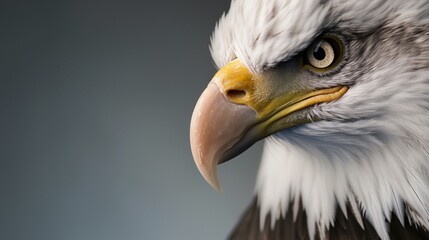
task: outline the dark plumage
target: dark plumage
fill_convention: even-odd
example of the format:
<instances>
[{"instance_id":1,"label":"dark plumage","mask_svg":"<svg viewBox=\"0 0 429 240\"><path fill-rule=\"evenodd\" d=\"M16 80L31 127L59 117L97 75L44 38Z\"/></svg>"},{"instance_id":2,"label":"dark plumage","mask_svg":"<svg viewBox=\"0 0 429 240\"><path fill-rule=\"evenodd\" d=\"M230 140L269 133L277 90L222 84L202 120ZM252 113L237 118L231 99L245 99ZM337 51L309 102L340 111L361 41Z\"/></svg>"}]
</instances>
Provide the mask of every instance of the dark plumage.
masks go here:
<instances>
[{"instance_id":1,"label":"dark plumage","mask_svg":"<svg viewBox=\"0 0 429 240\"><path fill-rule=\"evenodd\" d=\"M260 217L260 210L255 198L243 215L235 228L228 238L230 240L310 240L307 227L307 219L305 211L300 204L296 217L294 217L292 211L288 211L287 214L275 222L275 226L271 228L270 216L267 216L263 229L259 229ZM352 210L351 206L347 203L347 217L341 211L337 211L333 225L324 234L326 239L335 240L373 240L380 238L370 222L364 218L363 221L363 228L361 227ZM429 233L420 227L415 227L407 218L404 227L394 214L389 224L390 233L389 235L391 240L418 240L429 239ZM315 240L320 240L320 234L316 232ZM289 205L289 209L293 209L293 202Z\"/></svg>"}]
</instances>

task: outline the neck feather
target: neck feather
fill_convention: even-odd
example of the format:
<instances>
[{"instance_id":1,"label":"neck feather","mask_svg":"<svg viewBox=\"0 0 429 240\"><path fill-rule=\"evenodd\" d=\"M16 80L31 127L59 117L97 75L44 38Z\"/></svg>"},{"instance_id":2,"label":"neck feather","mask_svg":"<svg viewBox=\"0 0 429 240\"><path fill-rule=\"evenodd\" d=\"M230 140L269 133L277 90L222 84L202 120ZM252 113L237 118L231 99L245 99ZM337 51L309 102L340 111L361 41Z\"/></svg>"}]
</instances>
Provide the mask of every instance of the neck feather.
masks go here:
<instances>
[{"instance_id":1,"label":"neck feather","mask_svg":"<svg viewBox=\"0 0 429 240\"><path fill-rule=\"evenodd\" d=\"M339 139L332 136L326 136L325 141L317 145L312 138L301 135L304 126L269 137L266 141L261 166L259 171L256 189L261 217L260 225L264 226L265 216L270 216L272 225L282 216L291 211L296 215L297 208L289 206L291 202L302 202L302 207L306 212L309 235L314 236L316 232L322 232L334 224L337 208L347 216L346 204L349 202L357 215L357 220L362 219L371 223L381 239L389 239L388 228L386 221L390 221L393 213L403 225L405 220L429 230L429 170L427 162L429 158L428 152L418 137L403 136L399 137L377 136L378 141L366 142L361 146L372 146L366 149L355 147L346 148L347 143L339 142L335 145L329 139Z\"/></svg>"}]
</instances>

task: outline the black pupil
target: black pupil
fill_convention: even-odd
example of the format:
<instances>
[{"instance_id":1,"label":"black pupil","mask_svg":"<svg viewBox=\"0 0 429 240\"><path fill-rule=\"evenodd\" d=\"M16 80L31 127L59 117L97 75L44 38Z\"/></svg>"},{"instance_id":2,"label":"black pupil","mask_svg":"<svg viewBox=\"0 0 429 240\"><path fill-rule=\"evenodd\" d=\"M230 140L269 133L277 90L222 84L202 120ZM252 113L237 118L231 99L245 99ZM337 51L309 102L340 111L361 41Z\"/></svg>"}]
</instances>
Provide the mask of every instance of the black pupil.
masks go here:
<instances>
[{"instance_id":1,"label":"black pupil","mask_svg":"<svg viewBox=\"0 0 429 240\"><path fill-rule=\"evenodd\" d=\"M325 50L322 48L318 46L318 47L315 48L313 52L313 57L314 55L315 59L319 60L319 61L324 59L326 55Z\"/></svg>"}]
</instances>

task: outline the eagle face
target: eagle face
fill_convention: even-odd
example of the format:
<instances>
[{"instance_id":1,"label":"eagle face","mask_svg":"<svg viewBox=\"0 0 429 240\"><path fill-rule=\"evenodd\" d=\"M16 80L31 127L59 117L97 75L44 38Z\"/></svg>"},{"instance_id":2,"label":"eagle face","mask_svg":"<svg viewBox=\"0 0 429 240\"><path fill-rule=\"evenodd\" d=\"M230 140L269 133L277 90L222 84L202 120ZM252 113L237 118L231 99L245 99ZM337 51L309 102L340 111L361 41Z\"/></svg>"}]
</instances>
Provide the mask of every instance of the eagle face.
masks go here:
<instances>
[{"instance_id":1,"label":"eagle face","mask_svg":"<svg viewBox=\"0 0 429 240\"><path fill-rule=\"evenodd\" d=\"M404 223L405 215L413 223L429 229L429 54L429 3L423 0L401 1L287 0L234 0L228 13L222 16L212 36L210 49L214 61L219 69L197 103L191 122L191 147L196 164L202 174L213 187L220 189L216 174L216 165L229 160L244 151L257 141L265 139L265 148L256 186L263 225L266 216L270 214L272 223L286 213L290 202L301 202L307 213L307 223L311 237L318 229L329 229L338 208L346 214L346 202L352 204L357 210L355 214L366 212L365 218L370 221L381 238L388 239L386 220L394 214Z\"/></svg>"}]
</instances>

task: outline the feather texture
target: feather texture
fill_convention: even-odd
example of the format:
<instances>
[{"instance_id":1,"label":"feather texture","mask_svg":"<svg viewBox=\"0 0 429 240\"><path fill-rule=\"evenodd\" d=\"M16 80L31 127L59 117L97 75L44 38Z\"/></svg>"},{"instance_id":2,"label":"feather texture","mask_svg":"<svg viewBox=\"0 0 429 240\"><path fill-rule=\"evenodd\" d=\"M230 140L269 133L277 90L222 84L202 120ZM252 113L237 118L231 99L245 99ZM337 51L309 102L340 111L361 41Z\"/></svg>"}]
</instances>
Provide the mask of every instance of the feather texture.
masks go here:
<instances>
[{"instance_id":1,"label":"feather texture","mask_svg":"<svg viewBox=\"0 0 429 240\"><path fill-rule=\"evenodd\" d=\"M286 240L308 240L312 239L308 233L307 218L306 213L301 204L297 213L297 218L294 220L292 212L290 212L276 221L272 229L270 225L270 218L267 218L264 227L260 230L259 226L260 210L255 199L251 204L243 215L240 221L228 239L231 240ZM338 240L359 240L366 239L371 240L380 239L372 224L367 221L362 222L362 227L358 219L351 213L348 217L340 211L336 211L335 220L329 230L325 230L323 234L318 234L315 239ZM390 229L390 239L395 240L418 240L429 239L429 233L420 227L416 227L407 220L403 225L397 217L393 216L391 220L388 224ZM347 204L347 212L352 211L350 204ZM323 235L324 238L318 237Z\"/></svg>"}]
</instances>

